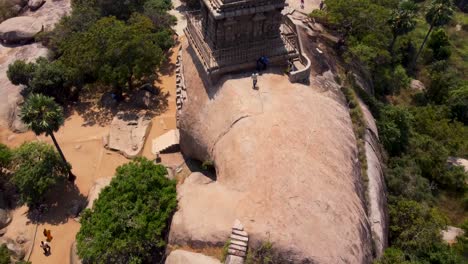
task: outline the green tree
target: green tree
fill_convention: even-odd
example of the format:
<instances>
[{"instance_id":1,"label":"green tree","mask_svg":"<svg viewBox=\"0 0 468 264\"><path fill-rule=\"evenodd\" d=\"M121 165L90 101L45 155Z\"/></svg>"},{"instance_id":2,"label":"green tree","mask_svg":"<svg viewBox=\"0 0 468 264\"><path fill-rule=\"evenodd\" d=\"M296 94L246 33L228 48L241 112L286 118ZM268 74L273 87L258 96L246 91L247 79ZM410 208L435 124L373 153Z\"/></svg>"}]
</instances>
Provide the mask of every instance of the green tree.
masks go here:
<instances>
[{"instance_id":1,"label":"green tree","mask_svg":"<svg viewBox=\"0 0 468 264\"><path fill-rule=\"evenodd\" d=\"M66 167L61 159L61 158L53 149L50 145L40 142L28 142L30 143L25 143L15 150L13 160L13 169L15 172L12 178L12 181L18 189L20 194L20 200L32 207L36 206L42 202L45 194L61 179L65 177L70 167L67 163Z\"/></svg>"},{"instance_id":2,"label":"green tree","mask_svg":"<svg viewBox=\"0 0 468 264\"><path fill-rule=\"evenodd\" d=\"M464 123L464 125L468 125L468 83L465 83L455 88L449 92L448 104L449 104L451 110L451 114L452 118Z\"/></svg>"},{"instance_id":3,"label":"green tree","mask_svg":"<svg viewBox=\"0 0 468 264\"><path fill-rule=\"evenodd\" d=\"M15 62L9 65L8 64L7 76L11 82L15 85L24 85L28 86L32 78L36 69L36 65L33 63L26 63L25 61L21 60L16 60Z\"/></svg>"},{"instance_id":4,"label":"green tree","mask_svg":"<svg viewBox=\"0 0 468 264\"><path fill-rule=\"evenodd\" d=\"M400 2L399 8L393 11L388 23L389 23L391 28L393 37L389 49L390 53L393 53L394 45L398 37L399 36L404 35L408 33L413 30L416 26L415 13L416 15L416 8L415 4L411 1L405 1Z\"/></svg>"},{"instance_id":5,"label":"green tree","mask_svg":"<svg viewBox=\"0 0 468 264\"><path fill-rule=\"evenodd\" d=\"M412 115L405 109L401 107L386 106L381 110L380 114L380 118L378 122L378 126L380 138L381 141L390 155L398 155L406 151L409 142L411 125L412 119Z\"/></svg>"},{"instance_id":6,"label":"green tree","mask_svg":"<svg viewBox=\"0 0 468 264\"><path fill-rule=\"evenodd\" d=\"M86 75L93 76L104 84L111 85L116 93L122 93L126 83L129 90L133 88L132 84L134 79L139 80L152 76L164 58L162 50L158 43L157 35L153 32L154 26L151 20L144 16L140 15L133 15L127 23L118 20L114 17L108 17L101 19L94 24L88 31L75 34L63 45L63 55L60 60L70 67L75 68L81 73Z\"/></svg>"},{"instance_id":7,"label":"green tree","mask_svg":"<svg viewBox=\"0 0 468 264\"><path fill-rule=\"evenodd\" d=\"M437 29L432 33L430 38L428 42L428 46L432 51L432 55L435 60L446 60L451 56L450 43L449 39L447 35L443 29Z\"/></svg>"},{"instance_id":8,"label":"green tree","mask_svg":"<svg viewBox=\"0 0 468 264\"><path fill-rule=\"evenodd\" d=\"M53 133L57 132L64 122L63 109L56 103L55 103L53 98L38 94L31 94L26 100L21 109L21 120L37 135L44 134L51 137L58 152L63 161L64 166L68 171L68 179L72 181L76 178L72 173L67 161Z\"/></svg>"},{"instance_id":9,"label":"green tree","mask_svg":"<svg viewBox=\"0 0 468 264\"><path fill-rule=\"evenodd\" d=\"M384 255L377 261L373 264L411 264L411 262L407 261L406 262L405 254L400 249L389 247L384 251Z\"/></svg>"},{"instance_id":10,"label":"green tree","mask_svg":"<svg viewBox=\"0 0 468 264\"><path fill-rule=\"evenodd\" d=\"M8 249L5 244L4 244L0 246L0 264L10 264L10 254Z\"/></svg>"},{"instance_id":11,"label":"green tree","mask_svg":"<svg viewBox=\"0 0 468 264\"><path fill-rule=\"evenodd\" d=\"M436 210L427 207L414 201L399 199L394 203L390 204L389 209L390 224L389 229L389 239L393 242L393 246L404 250L407 254L415 256L425 255L426 253L431 252L436 244L441 243L441 230L445 228L446 224L446 219Z\"/></svg>"},{"instance_id":12,"label":"green tree","mask_svg":"<svg viewBox=\"0 0 468 264\"><path fill-rule=\"evenodd\" d=\"M442 0L433 0L425 17L426 21L429 25L429 29L415 57L413 62L413 66L415 65L427 41L430 34L435 27L439 27L445 25L451 21L453 13L452 5L452 1Z\"/></svg>"},{"instance_id":13,"label":"green tree","mask_svg":"<svg viewBox=\"0 0 468 264\"><path fill-rule=\"evenodd\" d=\"M121 166L116 171L116 175L109 186L103 189L91 210L87 210L82 214L80 230L77 235L77 243L78 255L82 258L84 263L155 263L161 259L164 253L165 241L171 217L177 206L176 193L176 182L166 178L167 171L163 166L157 165L144 158L139 158L129 163Z\"/></svg>"},{"instance_id":14,"label":"green tree","mask_svg":"<svg viewBox=\"0 0 468 264\"><path fill-rule=\"evenodd\" d=\"M11 162L12 156L12 151L5 145L0 143L0 172L1 174L1 169L5 168L9 168Z\"/></svg>"},{"instance_id":15,"label":"green tree","mask_svg":"<svg viewBox=\"0 0 468 264\"><path fill-rule=\"evenodd\" d=\"M131 14L138 12L142 13L144 4L148 0L128 0L124 1L104 0L96 0L97 7L101 10L102 16L114 16L120 19L126 20L130 18Z\"/></svg>"}]
</instances>

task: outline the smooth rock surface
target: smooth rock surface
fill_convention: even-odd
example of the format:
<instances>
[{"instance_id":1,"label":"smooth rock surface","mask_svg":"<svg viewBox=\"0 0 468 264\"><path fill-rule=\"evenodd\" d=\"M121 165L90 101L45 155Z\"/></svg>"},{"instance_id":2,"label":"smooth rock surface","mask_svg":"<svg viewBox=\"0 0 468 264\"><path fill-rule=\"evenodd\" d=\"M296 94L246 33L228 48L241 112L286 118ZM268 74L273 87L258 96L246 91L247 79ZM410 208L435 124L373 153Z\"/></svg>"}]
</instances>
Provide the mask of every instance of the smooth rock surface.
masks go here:
<instances>
[{"instance_id":1,"label":"smooth rock surface","mask_svg":"<svg viewBox=\"0 0 468 264\"><path fill-rule=\"evenodd\" d=\"M191 50L184 45L183 59L188 98L180 116L181 148L185 155L202 161L210 160L214 161L218 179L213 181L198 173L192 174L178 189L179 209L174 215L169 239L171 243L198 247L209 246L222 246L230 234L233 221L239 218L249 235L251 246L268 240L274 242L281 254L292 263L369 263L372 257L370 224L366 215L356 144L347 105L338 91L324 93L317 87L290 83L280 70L262 74L258 80L259 90L252 90L250 74L226 76L218 85L210 85L200 79L203 75L194 64Z\"/></svg>"},{"instance_id":2,"label":"smooth rock surface","mask_svg":"<svg viewBox=\"0 0 468 264\"><path fill-rule=\"evenodd\" d=\"M33 11L34 11L40 8L46 1L44 0L29 0L28 5L29 8Z\"/></svg>"},{"instance_id":3,"label":"smooth rock surface","mask_svg":"<svg viewBox=\"0 0 468 264\"><path fill-rule=\"evenodd\" d=\"M103 188L104 188L110 184L111 180L111 178L100 178L96 180L94 184L91 188L89 192L87 197L88 203L86 207L86 208L91 209L93 206L94 202L99 196L99 195Z\"/></svg>"},{"instance_id":4,"label":"smooth rock surface","mask_svg":"<svg viewBox=\"0 0 468 264\"><path fill-rule=\"evenodd\" d=\"M451 244L456 243L457 239L458 236L462 236L464 233L463 229L451 226L448 226L447 229L442 231L442 238L446 243Z\"/></svg>"},{"instance_id":5,"label":"smooth rock surface","mask_svg":"<svg viewBox=\"0 0 468 264\"><path fill-rule=\"evenodd\" d=\"M214 258L203 255L204 254L197 253L181 250L175 250L170 253L165 262L165 264L218 264L222 263L218 260Z\"/></svg>"},{"instance_id":6,"label":"smooth rock surface","mask_svg":"<svg viewBox=\"0 0 468 264\"><path fill-rule=\"evenodd\" d=\"M141 151L143 147L149 127L151 124L151 119L147 118L144 114L140 114L120 112L114 117L110 127L109 140L108 147L113 150L116 150L123 154L125 157L130 158L136 157Z\"/></svg>"},{"instance_id":7,"label":"smooth rock surface","mask_svg":"<svg viewBox=\"0 0 468 264\"><path fill-rule=\"evenodd\" d=\"M4 21L0 24L0 40L8 43L12 43L25 42L33 40L36 35L43 30L43 24L35 18L25 16L21 16L8 19Z\"/></svg>"}]
</instances>

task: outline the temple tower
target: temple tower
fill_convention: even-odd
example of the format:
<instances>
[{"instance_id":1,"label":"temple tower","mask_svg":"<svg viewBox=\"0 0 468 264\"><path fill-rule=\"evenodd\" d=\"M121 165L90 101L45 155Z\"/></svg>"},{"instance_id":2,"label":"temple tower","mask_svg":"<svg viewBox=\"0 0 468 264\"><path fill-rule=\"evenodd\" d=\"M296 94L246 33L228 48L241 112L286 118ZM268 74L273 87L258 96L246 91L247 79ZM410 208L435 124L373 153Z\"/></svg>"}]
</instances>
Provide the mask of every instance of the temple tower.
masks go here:
<instances>
[{"instance_id":1,"label":"temple tower","mask_svg":"<svg viewBox=\"0 0 468 264\"><path fill-rule=\"evenodd\" d=\"M267 56L272 63L279 62L283 63L290 57L297 55L294 45L281 32L283 16L281 13L286 5L284 0L201 0L201 10L187 13L188 25L185 32L190 42L208 73L213 75L254 67L257 59L263 56Z\"/></svg>"}]
</instances>

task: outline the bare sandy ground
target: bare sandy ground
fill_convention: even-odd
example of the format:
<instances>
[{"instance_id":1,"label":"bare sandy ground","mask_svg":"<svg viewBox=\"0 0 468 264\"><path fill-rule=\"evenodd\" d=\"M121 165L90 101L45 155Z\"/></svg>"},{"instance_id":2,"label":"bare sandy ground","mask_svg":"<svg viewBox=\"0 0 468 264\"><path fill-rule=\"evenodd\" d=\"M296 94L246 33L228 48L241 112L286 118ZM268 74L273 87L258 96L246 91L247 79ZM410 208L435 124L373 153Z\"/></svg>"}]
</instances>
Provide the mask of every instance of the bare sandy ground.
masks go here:
<instances>
[{"instance_id":1,"label":"bare sandy ground","mask_svg":"<svg viewBox=\"0 0 468 264\"><path fill-rule=\"evenodd\" d=\"M33 263L45 263L60 264L69 263L71 246L79 229L80 225L73 218L69 218L69 210L75 200L84 199L97 179L107 177L112 177L117 167L129 161L118 153L106 150L102 144L102 137L109 133L109 126L87 125L87 121L75 111L65 122L64 126L55 134L62 148L67 159L72 165L74 174L78 177L75 182L76 188L70 187L52 194L50 198L51 202L49 211L42 216L37 227L28 217L28 209L24 206L13 211L13 221L8 227L5 236L14 239L22 233L28 240L26 247L30 246L37 229L36 237L29 260ZM178 49L174 48L169 60L162 68L160 76L156 83L165 93L169 93L167 110L160 115L153 118L153 124L147 138L142 155L150 159L154 158L151 152L151 142L153 138L159 136L168 130L176 128L175 113L175 80L174 67ZM34 140L41 140L52 144L50 138L42 136L37 137L31 132L20 134L15 134L2 125L0 129L0 141L11 147L16 147L24 142ZM51 243L52 254L46 258L39 246L40 241L44 239L41 231L45 228L50 229L54 238ZM175 164L181 162L181 157L179 153L162 155L163 163Z\"/></svg>"}]
</instances>

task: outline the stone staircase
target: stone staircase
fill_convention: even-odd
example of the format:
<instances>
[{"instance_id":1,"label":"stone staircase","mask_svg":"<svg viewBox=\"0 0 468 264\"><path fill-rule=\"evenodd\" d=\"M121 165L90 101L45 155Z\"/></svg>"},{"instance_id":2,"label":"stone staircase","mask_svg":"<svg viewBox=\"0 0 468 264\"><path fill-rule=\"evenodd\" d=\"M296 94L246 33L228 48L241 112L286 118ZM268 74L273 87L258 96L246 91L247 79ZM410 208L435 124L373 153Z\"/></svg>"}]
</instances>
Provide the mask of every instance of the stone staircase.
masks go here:
<instances>
[{"instance_id":1,"label":"stone staircase","mask_svg":"<svg viewBox=\"0 0 468 264\"><path fill-rule=\"evenodd\" d=\"M183 73L182 52L182 48L180 48L178 52L177 60L176 65L176 105L177 109L176 116L177 124L179 120L179 116L182 109L184 103L187 99L187 95L185 81Z\"/></svg>"},{"instance_id":2,"label":"stone staircase","mask_svg":"<svg viewBox=\"0 0 468 264\"><path fill-rule=\"evenodd\" d=\"M244 260L247 254L248 244L249 239L248 234L245 230L243 226L238 219L234 223L230 237L230 242L228 250L228 255L226 259L225 264L240 264L244 263Z\"/></svg>"}]
</instances>

